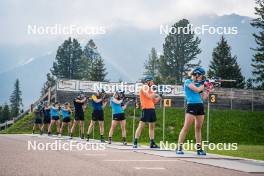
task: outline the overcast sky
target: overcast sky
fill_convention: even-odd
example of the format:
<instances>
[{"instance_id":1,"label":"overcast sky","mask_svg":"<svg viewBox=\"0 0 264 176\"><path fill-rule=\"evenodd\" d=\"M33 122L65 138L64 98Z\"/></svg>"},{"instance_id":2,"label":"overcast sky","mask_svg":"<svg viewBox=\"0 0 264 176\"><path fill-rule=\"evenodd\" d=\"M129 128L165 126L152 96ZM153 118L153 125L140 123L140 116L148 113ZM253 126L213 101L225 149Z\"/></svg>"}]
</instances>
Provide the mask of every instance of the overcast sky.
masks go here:
<instances>
[{"instance_id":1,"label":"overcast sky","mask_svg":"<svg viewBox=\"0 0 264 176\"><path fill-rule=\"evenodd\" d=\"M27 26L32 24L41 25L50 25L59 24L72 25L104 26L107 28L119 27L120 24L128 24L140 28L153 28L172 21L184 17L190 17L200 15L205 15L214 14L221 15L235 13L240 15L254 17L254 0L186 0L103 0L36 0L1 0L0 5L0 30L1 44L21 44L29 42L36 42L40 40L40 36L29 37L27 34Z\"/></svg>"}]
</instances>

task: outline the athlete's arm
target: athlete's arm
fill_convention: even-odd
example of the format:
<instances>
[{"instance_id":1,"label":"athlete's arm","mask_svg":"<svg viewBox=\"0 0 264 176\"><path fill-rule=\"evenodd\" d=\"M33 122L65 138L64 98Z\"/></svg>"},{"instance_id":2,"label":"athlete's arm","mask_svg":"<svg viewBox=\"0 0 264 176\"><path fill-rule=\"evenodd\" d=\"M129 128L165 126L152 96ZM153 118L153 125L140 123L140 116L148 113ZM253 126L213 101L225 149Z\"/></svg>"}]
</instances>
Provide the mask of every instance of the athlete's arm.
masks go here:
<instances>
[{"instance_id":1,"label":"athlete's arm","mask_svg":"<svg viewBox=\"0 0 264 176\"><path fill-rule=\"evenodd\" d=\"M158 96L155 94L150 94L144 91L143 92L143 93L147 98L152 99L156 98Z\"/></svg>"},{"instance_id":2,"label":"athlete's arm","mask_svg":"<svg viewBox=\"0 0 264 176\"><path fill-rule=\"evenodd\" d=\"M205 92L204 92L200 94L203 100L206 100L208 97L209 93Z\"/></svg>"},{"instance_id":3,"label":"athlete's arm","mask_svg":"<svg viewBox=\"0 0 264 176\"><path fill-rule=\"evenodd\" d=\"M81 100L76 99L75 101L78 103L83 103L88 99L85 98Z\"/></svg>"},{"instance_id":4,"label":"athlete's arm","mask_svg":"<svg viewBox=\"0 0 264 176\"><path fill-rule=\"evenodd\" d=\"M204 90L204 85L202 85L198 87L197 87L192 83L191 82L188 86L190 89L196 92L200 92Z\"/></svg>"},{"instance_id":5,"label":"athlete's arm","mask_svg":"<svg viewBox=\"0 0 264 176\"><path fill-rule=\"evenodd\" d=\"M121 104L122 102L122 100L118 100L114 98L113 99L112 101L116 104Z\"/></svg>"},{"instance_id":6,"label":"athlete's arm","mask_svg":"<svg viewBox=\"0 0 264 176\"><path fill-rule=\"evenodd\" d=\"M104 103L103 101L103 106L101 107L105 108L108 102L106 100Z\"/></svg>"}]
</instances>

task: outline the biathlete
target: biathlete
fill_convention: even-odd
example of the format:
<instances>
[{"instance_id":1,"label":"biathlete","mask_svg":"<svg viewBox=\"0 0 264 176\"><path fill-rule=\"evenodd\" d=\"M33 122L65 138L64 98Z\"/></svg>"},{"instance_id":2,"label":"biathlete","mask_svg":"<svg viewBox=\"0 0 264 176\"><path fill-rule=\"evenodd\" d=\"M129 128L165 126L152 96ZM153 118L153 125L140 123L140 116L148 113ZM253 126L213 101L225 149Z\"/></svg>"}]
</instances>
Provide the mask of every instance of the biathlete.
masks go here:
<instances>
[{"instance_id":1,"label":"biathlete","mask_svg":"<svg viewBox=\"0 0 264 176\"><path fill-rule=\"evenodd\" d=\"M142 112L142 116L139 123L138 128L136 129L134 141L133 148L137 148L138 146L138 140L141 134L141 132L146 122L147 123L149 124L149 132L150 144L150 148L159 148L159 146L155 143L154 139L155 133L155 124L156 120L155 103L158 103L160 100L160 96L157 94L152 90L152 86L154 85L153 77L151 76L146 76L144 79L144 84L140 91L140 100Z\"/></svg>"},{"instance_id":2,"label":"biathlete","mask_svg":"<svg viewBox=\"0 0 264 176\"><path fill-rule=\"evenodd\" d=\"M40 132L41 135L42 118L42 106L40 104L35 108L34 113L35 118L32 131L32 134L36 133L35 132L36 125L38 125Z\"/></svg>"},{"instance_id":3,"label":"biathlete","mask_svg":"<svg viewBox=\"0 0 264 176\"><path fill-rule=\"evenodd\" d=\"M73 102L74 104L75 111L74 120L71 130L70 134L70 138L74 137L73 136L73 133L78 122L79 122L80 126L81 135L81 139L84 139L84 110L83 112L84 105L87 100L87 96L86 98L82 92L81 94L76 97L78 98L75 98Z\"/></svg>"},{"instance_id":4,"label":"biathlete","mask_svg":"<svg viewBox=\"0 0 264 176\"><path fill-rule=\"evenodd\" d=\"M92 114L92 118L90 124L88 128L87 135L87 140L88 142L90 138L90 134L91 134L93 129L94 129L95 124L98 120L100 131L100 138L101 142L105 142L104 139L103 134L104 136L104 112L103 110L107 103L107 101L104 101L104 98L100 91L99 91L95 94L97 95L92 95L91 99L92 103L93 110Z\"/></svg>"},{"instance_id":5,"label":"biathlete","mask_svg":"<svg viewBox=\"0 0 264 176\"><path fill-rule=\"evenodd\" d=\"M60 130L60 136L62 135L63 131L65 125L67 125L68 133L69 136L70 134L71 118L71 114L72 112L70 107L70 103L66 102L62 108L61 107L62 120L62 124Z\"/></svg>"},{"instance_id":6,"label":"biathlete","mask_svg":"<svg viewBox=\"0 0 264 176\"><path fill-rule=\"evenodd\" d=\"M45 125L47 125L47 130L51 121L50 106L48 102L49 101L45 101L43 102L44 106L42 110L44 118L43 116L43 123L41 129L41 134L43 134Z\"/></svg>"},{"instance_id":7,"label":"biathlete","mask_svg":"<svg viewBox=\"0 0 264 176\"><path fill-rule=\"evenodd\" d=\"M112 108L112 121L111 128L110 128L108 140L108 144L111 144L112 142L112 137L115 129L118 123L120 123L122 132L122 143L125 145L127 145L126 138L126 122L124 110L126 109L127 105L130 101L124 104L122 98L121 100L120 92L118 91L116 92L115 92L113 96L110 100L110 104Z\"/></svg>"},{"instance_id":8,"label":"biathlete","mask_svg":"<svg viewBox=\"0 0 264 176\"><path fill-rule=\"evenodd\" d=\"M204 91L205 87L203 82L203 78L205 74L205 70L200 67L198 67L193 70L192 70L190 74L191 78L186 80L184 84L184 89L187 102L184 125L179 135L178 141L178 145L176 150L176 154L184 154L183 149L183 145L186 135L192 124L194 120L195 122L195 132L196 144L197 154L200 155L206 155L206 152L202 149L201 142L202 141L201 136L201 131L204 119L204 108L203 99L206 99L208 96L208 92Z\"/></svg>"},{"instance_id":9,"label":"biathlete","mask_svg":"<svg viewBox=\"0 0 264 176\"><path fill-rule=\"evenodd\" d=\"M60 118L59 118L61 107L60 109L60 104L59 102L55 102L54 106L51 107L51 120L48 130L48 134L50 137L51 133L52 127L55 122L56 124L56 134L59 135L60 131Z\"/></svg>"}]
</instances>

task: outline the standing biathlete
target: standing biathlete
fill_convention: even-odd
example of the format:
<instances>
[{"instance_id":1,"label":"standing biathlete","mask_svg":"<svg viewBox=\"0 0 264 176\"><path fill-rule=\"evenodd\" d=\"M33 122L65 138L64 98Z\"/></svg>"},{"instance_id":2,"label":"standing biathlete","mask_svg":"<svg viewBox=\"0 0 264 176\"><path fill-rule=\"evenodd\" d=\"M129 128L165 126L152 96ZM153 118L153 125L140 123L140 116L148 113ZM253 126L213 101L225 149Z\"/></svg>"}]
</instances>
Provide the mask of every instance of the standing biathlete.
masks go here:
<instances>
[{"instance_id":1,"label":"standing biathlete","mask_svg":"<svg viewBox=\"0 0 264 176\"><path fill-rule=\"evenodd\" d=\"M156 116L155 107L155 103L158 103L160 100L160 96L154 92L151 88L154 84L153 79L151 76L146 76L144 79L144 84L140 91L140 100L142 112L142 116L137 129L135 133L135 136L133 148L137 148L138 146L138 138L140 137L141 133L142 130L146 122L147 123L149 124L149 132L150 144L150 148L159 148L158 144L157 146L154 140L155 128Z\"/></svg>"},{"instance_id":2,"label":"standing biathlete","mask_svg":"<svg viewBox=\"0 0 264 176\"><path fill-rule=\"evenodd\" d=\"M187 102L184 125L179 135L178 144L176 152L176 154L184 154L183 149L183 145L186 135L192 124L194 120L195 122L195 134L196 142L197 154L200 155L206 155L206 152L202 149L201 142L201 131L204 119L204 108L203 99L206 99L208 96L208 92L204 91L205 87L202 80L205 74L205 70L201 67L197 67L190 73L191 79L187 79L184 84L184 89Z\"/></svg>"},{"instance_id":3,"label":"standing biathlete","mask_svg":"<svg viewBox=\"0 0 264 176\"><path fill-rule=\"evenodd\" d=\"M61 107L62 120L62 124L60 130L60 136L61 136L65 125L67 125L68 133L69 136L70 134L71 118L70 119L71 115L71 111L72 112L70 107L70 103L66 102L62 108Z\"/></svg>"},{"instance_id":4,"label":"standing biathlete","mask_svg":"<svg viewBox=\"0 0 264 176\"><path fill-rule=\"evenodd\" d=\"M125 114L124 110L126 109L127 105L130 101L126 102L128 103L123 104L123 100L122 100L120 95L118 91L116 92L115 92L113 96L110 100L110 104L112 108L112 121L111 128L110 128L108 140L108 144L111 144L112 142L112 137L115 129L118 123L120 123L122 132L122 143L125 145L127 145L126 138L126 123Z\"/></svg>"},{"instance_id":5,"label":"standing biathlete","mask_svg":"<svg viewBox=\"0 0 264 176\"><path fill-rule=\"evenodd\" d=\"M74 121L71 129L70 138L72 138L73 134L73 133L78 122L79 122L80 126L81 135L81 139L84 139L84 110L83 112L84 105L87 99L82 92L81 94L77 96L78 97L74 99L74 106L75 110Z\"/></svg>"},{"instance_id":6,"label":"standing biathlete","mask_svg":"<svg viewBox=\"0 0 264 176\"><path fill-rule=\"evenodd\" d=\"M103 110L107 103L106 100L104 103L103 99L102 95L101 97L99 90L96 95L92 95L92 108L93 106L92 118L90 124L88 128L87 135L87 141L89 141L90 137L90 135L92 132L94 128L96 122L98 121L100 130L100 138L101 142L105 142L104 139L103 134L104 136L104 112Z\"/></svg>"},{"instance_id":7,"label":"standing biathlete","mask_svg":"<svg viewBox=\"0 0 264 176\"><path fill-rule=\"evenodd\" d=\"M36 125L38 125L40 132L40 134L42 134L41 130L42 120L42 106L39 104L34 111L35 120L34 121L32 132L33 135L35 132Z\"/></svg>"},{"instance_id":8,"label":"standing biathlete","mask_svg":"<svg viewBox=\"0 0 264 176\"><path fill-rule=\"evenodd\" d=\"M51 135L51 132L53 124L56 123L57 131L56 129L56 134L59 135L60 129L60 120L59 116L60 114L60 104L59 102L55 102L54 106L51 107L51 120L48 130L48 135Z\"/></svg>"},{"instance_id":9,"label":"standing biathlete","mask_svg":"<svg viewBox=\"0 0 264 176\"><path fill-rule=\"evenodd\" d=\"M46 124L48 129L51 119L50 106L48 102L49 101L45 101L43 102L44 106L42 110L44 118L43 119L43 123L41 129L41 134L43 134L44 128Z\"/></svg>"}]
</instances>

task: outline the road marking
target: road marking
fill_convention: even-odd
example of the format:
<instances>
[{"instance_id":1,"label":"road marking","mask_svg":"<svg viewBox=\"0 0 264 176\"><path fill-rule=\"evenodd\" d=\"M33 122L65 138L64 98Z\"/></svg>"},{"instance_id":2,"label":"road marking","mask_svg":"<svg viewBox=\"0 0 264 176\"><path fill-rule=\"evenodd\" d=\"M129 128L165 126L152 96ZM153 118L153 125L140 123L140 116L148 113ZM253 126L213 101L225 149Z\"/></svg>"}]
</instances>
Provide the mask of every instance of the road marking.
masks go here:
<instances>
[{"instance_id":1,"label":"road marking","mask_svg":"<svg viewBox=\"0 0 264 176\"><path fill-rule=\"evenodd\" d=\"M84 154L87 156L108 156L105 154Z\"/></svg>"},{"instance_id":2,"label":"road marking","mask_svg":"<svg viewBox=\"0 0 264 176\"><path fill-rule=\"evenodd\" d=\"M178 160L104 160L102 161L111 162L171 162L180 161Z\"/></svg>"},{"instance_id":3,"label":"road marking","mask_svg":"<svg viewBox=\"0 0 264 176\"><path fill-rule=\"evenodd\" d=\"M161 167L132 167L136 170L165 170L165 168Z\"/></svg>"}]
</instances>

